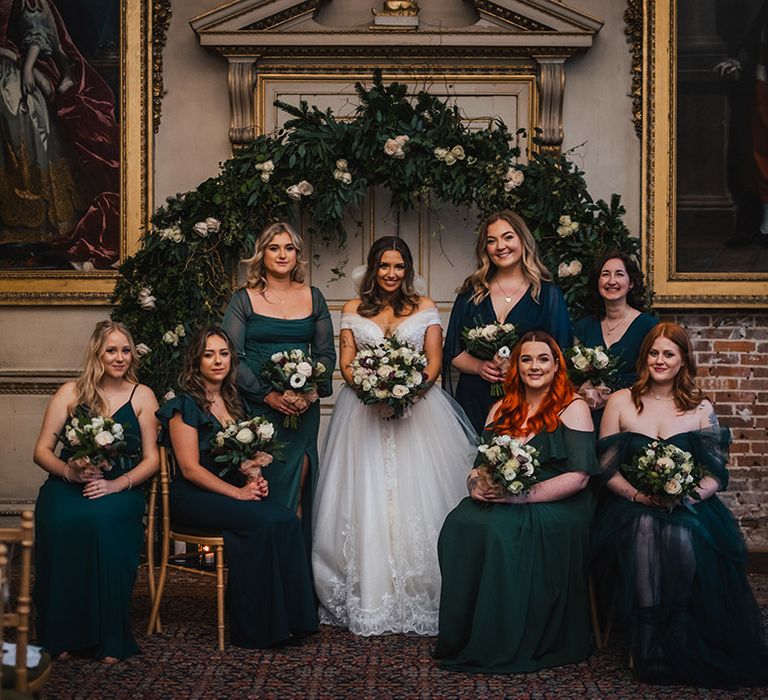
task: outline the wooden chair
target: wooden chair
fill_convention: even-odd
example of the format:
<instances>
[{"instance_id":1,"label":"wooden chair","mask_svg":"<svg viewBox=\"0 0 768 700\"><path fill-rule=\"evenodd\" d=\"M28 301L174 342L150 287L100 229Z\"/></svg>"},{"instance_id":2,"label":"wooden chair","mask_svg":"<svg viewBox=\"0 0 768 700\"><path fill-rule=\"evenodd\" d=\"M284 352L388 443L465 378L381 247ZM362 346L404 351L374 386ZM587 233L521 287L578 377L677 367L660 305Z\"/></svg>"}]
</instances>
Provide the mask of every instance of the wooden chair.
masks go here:
<instances>
[{"instance_id":1,"label":"wooden chair","mask_svg":"<svg viewBox=\"0 0 768 700\"><path fill-rule=\"evenodd\" d=\"M51 657L45 652L36 668L28 669L27 664L31 601L31 577L32 551L34 539L34 528L33 513L27 510L21 514L21 526L17 528L0 528L0 541L6 548L6 553L3 557L7 562L10 558L7 545L18 545L20 549L19 553L20 567L19 581L15 609L11 605L7 611L3 605L2 616L2 628L15 628L16 640L16 666L2 666L2 688L12 688L22 693L38 694L48 680L51 670ZM2 566L2 577L3 582L11 578L7 573L10 564L6 563Z\"/></svg>"},{"instance_id":2,"label":"wooden chair","mask_svg":"<svg viewBox=\"0 0 768 700\"><path fill-rule=\"evenodd\" d=\"M159 611L167 576L171 540L198 545L207 546L215 553L215 574L184 566L174 565L174 568L203 575L216 577L218 649L222 651L225 647L224 620L224 540L222 535L196 528L172 523L170 515L169 486L172 475L172 456L166 448L160 447L160 469L150 492L150 508L148 520L154 529L154 508L157 496L158 482L161 505L161 524L162 528L160 569L158 579L155 585L153 572L150 578L150 589L153 593L153 604L147 628L147 635L162 631L159 618ZM148 556L153 555L153 548L149 543L154 532L148 531ZM152 559L150 559L150 572L153 571ZM155 493L154 499L152 493L153 489Z\"/></svg>"}]
</instances>

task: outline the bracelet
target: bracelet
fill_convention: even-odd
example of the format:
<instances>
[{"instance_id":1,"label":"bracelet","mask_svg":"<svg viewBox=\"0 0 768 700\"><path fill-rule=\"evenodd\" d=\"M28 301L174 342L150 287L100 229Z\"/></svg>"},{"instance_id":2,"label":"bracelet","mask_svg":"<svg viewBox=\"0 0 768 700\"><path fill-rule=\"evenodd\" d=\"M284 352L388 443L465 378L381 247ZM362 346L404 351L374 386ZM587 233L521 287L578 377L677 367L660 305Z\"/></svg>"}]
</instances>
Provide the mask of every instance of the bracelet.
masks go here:
<instances>
[{"instance_id":1,"label":"bracelet","mask_svg":"<svg viewBox=\"0 0 768 700\"><path fill-rule=\"evenodd\" d=\"M69 475L70 468L68 464L65 464L64 468L62 472L61 477L66 481L71 483L71 479Z\"/></svg>"},{"instance_id":2,"label":"bracelet","mask_svg":"<svg viewBox=\"0 0 768 700\"><path fill-rule=\"evenodd\" d=\"M132 488L133 484L131 478L128 474L124 474L124 475L128 481L128 486L127 490L130 491Z\"/></svg>"},{"instance_id":3,"label":"bracelet","mask_svg":"<svg viewBox=\"0 0 768 700\"><path fill-rule=\"evenodd\" d=\"M631 499L631 502L636 502L636 499L640 492L638 488L635 493Z\"/></svg>"}]
</instances>

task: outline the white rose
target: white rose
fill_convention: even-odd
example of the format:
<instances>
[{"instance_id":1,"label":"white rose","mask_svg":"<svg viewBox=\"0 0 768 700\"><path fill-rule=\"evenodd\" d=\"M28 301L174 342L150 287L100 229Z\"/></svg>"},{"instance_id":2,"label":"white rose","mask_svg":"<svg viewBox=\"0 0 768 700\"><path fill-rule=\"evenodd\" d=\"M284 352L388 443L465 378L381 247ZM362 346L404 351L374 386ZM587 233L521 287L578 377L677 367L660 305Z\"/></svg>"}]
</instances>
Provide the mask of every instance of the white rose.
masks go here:
<instances>
[{"instance_id":1,"label":"white rose","mask_svg":"<svg viewBox=\"0 0 768 700\"><path fill-rule=\"evenodd\" d=\"M185 330L183 324L179 324L175 327L174 332L175 334L180 337L184 337L185 335Z\"/></svg>"},{"instance_id":2,"label":"white rose","mask_svg":"<svg viewBox=\"0 0 768 700\"><path fill-rule=\"evenodd\" d=\"M297 185L290 185L286 190L286 192L290 198L294 201L299 201L302 196Z\"/></svg>"},{"instance_id":3,"label":"white rose","mask_svg":"<svg viewBox=\"0 0 768 700\"><path fill-rule=\"evenodd\" d=\"M75 446L80 444L80 442L76 432L72 427L67 427L65 431L65 435L68 442L71 446Z\"/></svg>"},{"instance_id":4,"label":"white rose","mask_svg":"<svg viewBox=\"0 0 768 700\"><path fill-rule=\"evenodd\" d=\"M255 438L254 433L248 428L242 428L236 435L235 437L237 441L243 444L248 444L252 443Z\"/></svg>"},{"instance_id":5,"label":"white rose","mask_svg":"<svg viewBox=\"0 0 768 700\"><path fill-rule=\"evenodd\" d=\"M363 380L359 381L358 382L356 378L356 383L361 385L362 389L366 392L370 391L372 387L371 382L367 380Z\"/></svg>"},{"instance_id":6,"label":"white rose","mask_svg":"<svg viewBox=\"0 0 768 700\"><path fill-rule=\"evenodd\" d=\"M570 216L566 215L562 215L559 219L559 224L562 226L570 226L571 222L571 220Z\"/></svg>"},{"instance_id":7,"label":"white rose","mask_svg":"<svg viewBox=\"0 0 768 700\"><path fill-rule=\"evenodd\" d=\"M341 171L345 171L348 170L348 164L347 160L343 159L340 159L336 161L336 168Z\"/></svg>"},{"instance_id":8,"label":"white rose","mask_svg":"<svg viewBox=\"0 0 768 700\"><path fill-rule=\"evenodd\" d=\"M307 362L300 362L297 364L296 371L300 374L306 377L310 377L312 374L312 365Z\"/></svg>"},{"instance_id":9,"label":"white rose","mask_svg":"<svg viewBox=\"0 0 768 700\"><path fill-rule=\"evenodd\" d=\"M380 377L385 378L389 377L395 370L389 365L383 365L378 368L377 373Z\"/></svg>"},{"instance_id":10,"label":"white rose","mask_svg":"<svg viewBox=\"0 0 768 700\"><path fill-rule=\"evenodd\" d=\"M513 469L508 469L506 467L502 470L502 474L507 481L512 481L517 478L517 472Z\"/></svg>"},{"instance_id":11,"label":"white rose","mask_svg":"<svg viewBox=\"0 0 768 700\"><path fill-rule=\"evenodd\" d=\"M448 152L445 157L443 161L447 164L446 165L450 166L456 163L457 162L457 158L450 152Z\"/></svg>"},{"instance_id":12,"label":"white rose","mask_svg":"<svg viewBox=\"0 0 768 700\"><path fill-rule=\"evenodd\" d=\"M673 496L681 493L682 489L681 483L674 479L671 479L665 483L664 488L666 493Z\"/></svg>"},{"instance_id":13,"label":"white rose","mask_svg":"<svg viewBox=\"0 0 768 700\"><path fill-rule=\"evenodd\" d=\"M436 147L433 152L436 158L440 160L444 160L449 152L447 148Z\"/></svg>"},{"instance_id":14,"label":"white rose","mask_svg":"<svg viewBox=\"0 0 768 700\"><path fill-rule=\"evenodd\" d=\"M386 390L380 389L376 389L374 392L375 397L378 399L382 400L388 398L388 393Z\"/></svg>"},{"instance_id":15,"label":"white rose","mask_svg":"<svg viewBox=\"0 0 768 700\"><path fill-rule=\"evenodd\" d=\"M521 481L514 481L509 485L508 490L514 494L516 494L522 491L524 487Z\"/></svg>"},{"instance_id":16,"label":"white rose","mask_svg":"<svg viewBox=\"0 0 768 700\"><path fill-rule=\"evenodd\" d=\"M177 346L179 339L177 335L172 331L166 331L162 338L163 342L170 345Z\"/></svg>"},{"instance_id":17,"label":"white rose","mask_svg":"<svg viewBox=\"0 0 768 700\"><path fill-rule=\"evenodd\" d=\"M297 185L299 193L303 196L311 196L314 192L314 186L309 182L305 180L301 180Z\"/></svg>"},{"instance_id":18,"label":"white rose","mask_svg":"<svg viewBox=\"0 0 768 700\"><path fill-rule=\"evenodd\" d=\"M605 367L609 364L609 358L607 354L601 351L595 353L594 361L594 365L597 369L601 369Z\"/></svg>"},{"instance_id":19,"label":"white rose","mask_svg":"<svg viewBox=\"0 0 768 700\"><path fill-rule=\"evenodd\" d=\"M512 440L512 436L504 434L506 435L501 435L494 438L494 442L502 446L507 446L511 444Z\"/></svg>"},{"instance_id":20,"label":"white rose","mask_svg":"<svg viewBox=\"0 0 768 700\"><path fill-rule=\"evenodd\" d=\"M111 429L112 434L119 440L123 439L124 435L124 430L122 425L116 422Z\"/></svg>"},{"instance_id":21,"label":"white rose","mask_svg":"<svg viewBox=\"0 0 768 700\"><path fill-rule=\"evenodd\" d=\"M344 172L343 174L342 172L341 182L346 185L347 185L351 184L352 180L352 174L348 172Z\"/></svg>"},{"instance_id":22,"label":"white rose","mask_svg":"<svg viewBox=\"0 0 768 700\"><path fill-rule=\"evenodd\" d=\"M271 361L275 363L279 362L283 357L283 353L282 352L278 352L271 355Z\"/></svg>"},{"instance_id":23,"label":"white rose","mask_svg":"<svg viewBox=\"0 0 768 700\"><path fill-rule=\"evenodd\" d=\"M523 467L523 471L525 475L529 477L533 475L534 471L534 467L532 463L529 463Z\"/></svg>"},{"instance_id":24,"label":"white rose","mask_svg":"<svg viewBox=\"0 0 768 700\"><path fill-rule=\"evenodd\" d=\"M219 433L214 440L214 444L218 447L222 447L224 444L224 435L220 433Z\"/></svg>"},{"instance_id":25,"label":"white rose","mask_svg":"<svg viewBox=\"0 0 768 700\"><path fill-rule=\"evenodd\" d=\"M326 368L324 364L320 362L316 362L316 371L318 375L324 374L326 372Z\"/></svg>"},{"instance_id":26,"label":"white rose","mask_svg":"<svg viewBox=\"0 0 768 700\"><path fill-rule=\"evenodd\" d=\"M406 386L400 384L396 384L392 389L392 395L396 398L402 398L411 392Z\"/></svg>"},{"instance_id":27,"label":"white rose","mask_svg":"<svg viewBox=\"0 0 768 700\"><path fill-rule=\"evenodd\" d=\"M139 291L138 296L138 302L142 309L149 310L154 310L156 303L156 297L152 296L150 287L144 287Z\"/></svg>"},{"instance_id":28,"label":"white rose","mask_svg":"<svg viewBox=\"0 0 768 700\"><path fill-rule=\"evenodd\" d=\"M91 426L92 430L97 431L103 427L105 423L103 417L96 417L91 420Z\"/></svg>"},{"instance_id":29,"label":"white rose","mask_svg":"<svg viewBox=\"0 0 768 700\"><path fill-rule=\"evenodd\" d=\"M523 184L525 177L523 172L516 169L512 169L512 176L508 179L515 185L513 186L518 187Z\"/></svg>"},{"instance_id":30,"label":"white rose","mask_svg":"<svg viewBox=\"0 0 768 700\"><path fill-rule=\"evenodd\" d=\"M306 383L306 377L302 375L297 373L298 374L293 374L290 378L289 382L291 387L295 389L302 388Z\"/></svg>"},{"instance_id":31,"label":"white rose","mask_svg":"<svg viewBox=\"0 0 768 700\"><path fill-rule=\"evenodd\" d=\"M400 145L398 143L395 139L390 138L386 140L383 149L385 154L391 157L396 156L401 149Z\"/></svg>"},{"instance_id":32,"label":"white rose","mask_svg":"<svg viewBox=\"0 0 768 700\"><path fill-rule=\"evenodd\" d=\"M461 145L455 145L450 152L456 159L460 160L464 160L465 156L465 151Z\"/></svg>"},{"instance_id":33,"label":"white rose","mask_svg":"<svg viewBox=\"0 0 768 700\"><path fill-rule=\"evenodd\" d=\"M577 222L572 222L569 227L571 233L575 233L578 229L579 227L579 223Z\"/></svg>"},{"instance_id":34,"label":"white rose","mask_svg":"<svg viewBox=\"0 0 768 700\"><path fill-rule=\"evenodd\" d=\"M558 277L563 278L570 276L570 272L568 264L564 263L560 263L558 267Z\"/></svg>"},{"instance_id":35,"label":"white rose","mask_svg":"<svg viewBox=\"0 0 768 700\"><path fill-rule=\"evenodd\" d=\"M78 428L79 426L79 421L76 417L71 419L70 424L73 428Z\"/></svg>"},{"instance_id":36,"label":"white rose","mask_svg":"<svg viewBox=\"0 0 768 700\"><path fill-rule=\"evenodd\" d=\"M146 355L150 353L151 351L150 347L143 343L136 344L136 351L138 356L141 357Z\"/></svg>"},{"instance_id":37,"label":"white rose","mask_svg":"<svg viewBox=\"0 0 768 700\"><path fill-rule=\"evenodd\" d=\"M574 367L580 371L584 371L588 369L590 364L589 359L583 355L579 354L574 356L571 361Z\"/></svg>"},{"instance_id":38,"label":"white rose","mask_svg":"<svg viewBox=\"0 0 768 700\"><path fill-rule=\"evenodd\" d=\"M570 236L574 231L568 226L561 226L563 225L557 227L556 231L559 236L564 238Z\"/></svg>"},{"instance_id":39,"label":"white rose","mask_svg":"<svg viewBox=\"0 0 768 700\"><path fill-rule=\"evenodd\" d=\"M111 432L105 431L107 430L103 430L94 435L94 440L96 444L102 447L105 447L113 443L115 439Z\"/></svg>"},{"instance_id":40,"label":"white rose","mask_svg":"<svg viewBox=\"0 0 768 700\"><path fill-rule=\"evenodd\" d=\"M574 260L569 264L568 268L570 276L576 276L580 274L582 270L582 264L579 260Z\"/></svg>"},{"instance_id":41,"label":"white rose","mask_svg":"<svg viewBox=\"0 0 768 700\"><path fill-rule=\"evenodd\" d=\"M275 428L271 422L265 422L258 426L257 430L257 434L260 439L265 441L270 439L274 436Z\"/></svg>"},{"instance_id":42,"label":"white rose","mask_svg":"<svg viewBox=\"0 0 768 700\"><path fill-rule=\"evenodd\" d=\"M660 469L665 470L674 468L674 462L671 458L667 457L662 457L657 460L657 464Z\"/></svg>"},{"instance_id":43,"label":"white rose","mask_svg":"<svg viewBox=\"0 0 768 700\"><path fill-rule=\"evenodd\" d=\"M176 397L174 390L170 390L164 394L163 398L166 402Z\"/></svg>"},{"instance_id":44,"label":"white rose","mask_svg":"<svg viewBox=\"0 0 768 700\"><path fill-rule=\"evenodd\" d=\"M261 164L261 168L263 171L271 174L274 171L275 167L274 162L270 159Z\"/></svg>"},{"instance_id":45,"label":"white rose","mask_svg":"<svg viewBox=\"0 0 768 700\"><path fill-rule=\"evenodd\" d=\"M205 221L201 221L196 223L193 227L194 232L201 237L206 237L209 232L208 227Z\"/></svg>"},{"instance_id":46,"label":"white rose","mask_svg":"<svg viewBox=\"0 0 768 700\"><path fill-rule=\"evenodd\" d=\"M213 217L206 217L205 222L206 226L209 233L215 233L220 230L221 222L217 219Z\"/></svg>"}]
</instances>

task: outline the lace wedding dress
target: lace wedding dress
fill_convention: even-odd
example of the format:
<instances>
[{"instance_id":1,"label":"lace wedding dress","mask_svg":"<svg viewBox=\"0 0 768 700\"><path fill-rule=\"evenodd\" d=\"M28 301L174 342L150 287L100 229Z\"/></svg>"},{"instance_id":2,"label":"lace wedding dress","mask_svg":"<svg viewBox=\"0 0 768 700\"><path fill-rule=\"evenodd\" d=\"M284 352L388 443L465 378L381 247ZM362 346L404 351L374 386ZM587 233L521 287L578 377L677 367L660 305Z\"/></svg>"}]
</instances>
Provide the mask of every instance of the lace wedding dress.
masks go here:
<instances>
[{"instance_id":1,"label":"lace wedding dress","mask_svg":"<svg viewBox=\"0 0 768 700\"><path fill-rule=\"evenodd\" d=\"M438 535L447 513L466 495L466 478L475 457L477 438L462 409L439 386L433 386L423 399L414 404L411 416L398 420L383 420L376 406L364 406L347 385L340 391L320 459L320 472L313 523L313 567L322 623L348 627L354 634L369 635L410 632L427 635L437 634L440 587L441 583L436 548ZM399 338L422 350L427 327L440 323L438 311L432 307L410 315L393 332ZM385 337L380 327L371 320L355 314L343 314L340 328L352 330L358 348L375 345Z\"/></svg>"}]
</instances>

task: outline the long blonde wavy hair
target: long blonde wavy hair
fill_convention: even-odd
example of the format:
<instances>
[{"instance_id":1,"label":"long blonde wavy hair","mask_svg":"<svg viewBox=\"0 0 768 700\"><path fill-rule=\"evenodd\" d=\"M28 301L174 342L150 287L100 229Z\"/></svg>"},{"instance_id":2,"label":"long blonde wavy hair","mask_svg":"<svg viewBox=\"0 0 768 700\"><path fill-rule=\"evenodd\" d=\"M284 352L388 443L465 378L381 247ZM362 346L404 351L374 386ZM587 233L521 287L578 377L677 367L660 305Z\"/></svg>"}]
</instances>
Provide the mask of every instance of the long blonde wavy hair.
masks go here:
<instances>
[{"instance_id":1,"label":"long blonde wavy hair","mask_svg":"<svg viewBox=\"0 0 768 700\"><path fill-rule=\"evenodd\" d=\"M504 221L510 225L522 243L522 268L524 276L531 286L531 296L538 304L542 281L552 281L552 276L540 258L536 241L522 217L511 210L503 210L491 214L484 220L478 232L475 247L475 253L477 268L474 273L468 276L457 291L462 293L473 289L472 303L478 304L490 294L490 286L497 269L487 253L487 239L489 226L499 221Z\"/></svg>"},{"instance_id":2,"label":"long blonde wavy hair","mask_svg":"<svg viewBox=\"0 0 768 700\"><path fill-rule=\"evenodd\" d=\"M105 371L101 356L105 349L108 335L115 330L126 336L131 352L131 361L124 378L131 383L138 383L137 371L139 362L134 341L130 332L123 324L110 320L98 322L86 347L83 368L80 375L76 381L76 397L74 401L68 408L68 412L72 417L79 406L86 406L92 416L107 415L109 401L106 394L100 386Z\"/></svg>"},{"instance_id":3,"label":"long blonde wavy hair","mask_svg":"<svg viewBox=\"0 0 768 700\"><path fill-rule=\"evenodd\" d=\"M246 281L243 286L263 293L267 286L266 269L264 263L264 254L267 247L276 236L282 233L288 233L297 252L297 263L291 272L291 280L300 283L304 283L306 274L306 261L303 256L304 248L304 242L302 238L289 223L279 222L267 226L256 241L253 255L249 258L240 261L246 265Z\"/></svg>"}]
</instances>

